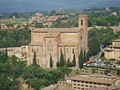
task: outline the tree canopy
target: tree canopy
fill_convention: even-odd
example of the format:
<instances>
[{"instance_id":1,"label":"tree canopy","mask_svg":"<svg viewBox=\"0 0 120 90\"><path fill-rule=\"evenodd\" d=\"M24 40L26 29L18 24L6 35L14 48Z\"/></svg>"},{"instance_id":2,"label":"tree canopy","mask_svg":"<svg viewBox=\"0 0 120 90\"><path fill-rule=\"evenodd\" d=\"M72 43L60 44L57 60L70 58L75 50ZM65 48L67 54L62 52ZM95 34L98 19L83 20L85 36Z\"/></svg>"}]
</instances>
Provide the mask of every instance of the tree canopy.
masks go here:
<instances>
[{"instance_id":1,"label":"tree canopy","mask_svg":"<svg viewBox=\"0 0 120 90\"><path fill-rule=\"evenodd\" d=\"M71 71L72 70L68 68L64 66L65 67L60 67L56 69L54 69L46 70L35 64L33 64L29 66L26 65L26 62L21 60L14 56L10 57L8 57L8 60L5 60L6 54L5 52L0 52L0 89L3 90L18 90L21 86L22 84L21 81L22 78L27 85L28 83L28 85L36 90L38 90L43 87L46 87L52 84L54 84L58 82L58 80L63 79L64 79L65 74L69 74Z\"/></svg>"},{"instance_id":2,"label":"tree canopy","mask_svg":"<svg viewBox=\"0 0 120 90\"><path fill-rule=\"evenodd\" d=\"M115 32L110 28L103 29L105 28L98 29L94 28L90 30L89 29L88 36L88 44L89 50L88 55L91 56L96 55L100 50L100 45L102 45L106 46L112 44L112 41L116 39L120 38L120 32Z\"/></svg>"},{"instance_id":3,"label":"tree canopy","mask_svg":"<svg viewBox=\"0 0 120 90\"><path fill-rule=\"evenodd\" d=\"M26 45L30 43L30 30L26 29L22 30L4 30L0 29L0 48L13 47L21 46L22 45Z\"/></svg>"}]
</instances>

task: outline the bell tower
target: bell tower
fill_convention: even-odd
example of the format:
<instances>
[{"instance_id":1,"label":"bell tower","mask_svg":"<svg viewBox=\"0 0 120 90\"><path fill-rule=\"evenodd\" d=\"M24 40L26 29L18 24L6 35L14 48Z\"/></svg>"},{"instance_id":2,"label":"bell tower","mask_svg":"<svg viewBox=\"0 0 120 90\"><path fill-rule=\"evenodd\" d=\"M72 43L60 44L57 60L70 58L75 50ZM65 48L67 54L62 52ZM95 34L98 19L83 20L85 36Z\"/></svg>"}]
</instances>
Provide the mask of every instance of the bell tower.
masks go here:
<instances>
[{"instance_id":1,"label":"bell tower","mask_svg":"<svg viewBox=\"0 0 120 90\"><path fill-rule=\"evenodd\" d=\"M80 47L80 51L82 49L84 52L85 53L87 54L88 50L88 20L87 15L80 15L78 21L78 27L80 31L80 35L79 33L80 37L79 36L80 40L80 44L81 42Z\"/></svg>"},{"instance_id":2,"label":"bell tower","mask_svg":"<svg viewBox=\"0 0 120 90\"><path fill-rule=\"evenodd\" d=\"M88 22L87 15L80 15L79 17L78 24L78 28L80 28L86 30L87 30L88 24Z\"/></svg>"}]
</instances>

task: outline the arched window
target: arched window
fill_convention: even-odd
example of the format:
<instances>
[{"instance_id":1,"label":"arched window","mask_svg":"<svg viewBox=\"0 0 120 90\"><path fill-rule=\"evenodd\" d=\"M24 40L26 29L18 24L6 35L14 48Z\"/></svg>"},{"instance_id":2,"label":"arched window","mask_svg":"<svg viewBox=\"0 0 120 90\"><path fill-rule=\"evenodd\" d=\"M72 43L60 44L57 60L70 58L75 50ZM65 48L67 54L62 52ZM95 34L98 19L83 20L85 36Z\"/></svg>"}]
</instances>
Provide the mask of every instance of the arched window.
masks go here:
<instances>
[{"instance_id":1,"label":"arched window","mask_svg":"<svg viewBox=\"0 0 120 90\"><path fill-rule=\"evenodd\" d=\"M81 20L81 25L83 25L83 20Z\"/></svg>"}]
</instances>

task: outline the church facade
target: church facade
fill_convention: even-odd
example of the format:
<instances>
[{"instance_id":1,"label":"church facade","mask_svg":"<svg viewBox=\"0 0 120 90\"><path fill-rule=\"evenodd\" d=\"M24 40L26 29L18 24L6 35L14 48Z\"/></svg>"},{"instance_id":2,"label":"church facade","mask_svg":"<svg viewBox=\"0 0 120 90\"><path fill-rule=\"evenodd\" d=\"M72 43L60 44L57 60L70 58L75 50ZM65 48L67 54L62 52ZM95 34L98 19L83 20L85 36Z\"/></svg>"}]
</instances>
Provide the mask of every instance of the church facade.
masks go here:
<instances>
[{"instance_id":1,"label":"church facade","mask_svg":"<svg viewBox=\"0 0 120 90\"><path fill-rule=\"evenodd\" d=\"M88 23L87 16L85 15L80 15L78 21L78 27L74 28L34 28L31 33L31 42L28 46L28 53L27 64L29 65L33 64L34 51L36 54L36 63L42 67L45 68L50 68L50 57L52 57L53 64L53 68L56 68L56 63L60 61L60 56L62 51L66 63L68 59L72 62L74 54L76 58L76 66L78 66L78 57L80 53L81 50L87 53L88 49L88 31L87 33Z\"/></svg>"}]
</instances>

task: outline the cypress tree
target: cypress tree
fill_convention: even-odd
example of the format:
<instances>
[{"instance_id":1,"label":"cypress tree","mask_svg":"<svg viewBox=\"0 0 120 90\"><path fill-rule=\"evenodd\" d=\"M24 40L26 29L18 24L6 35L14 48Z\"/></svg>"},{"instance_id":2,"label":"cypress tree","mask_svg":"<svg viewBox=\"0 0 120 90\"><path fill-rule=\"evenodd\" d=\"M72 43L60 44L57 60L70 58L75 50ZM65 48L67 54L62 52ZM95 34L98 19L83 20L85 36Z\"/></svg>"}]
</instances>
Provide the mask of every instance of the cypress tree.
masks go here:
<instances>
[{"instance_id":1,"label":"cypress tree","mask_svg":"<svg viewBox=\"0 0 120 90\"><path fill-rule=\"evenodd\" d=\"M60 66L64 66L65 64L64 56L61 50L60 62Z\"/></svg>"},{"instance_id":2,"label":"cypress tree","mask_svg":"<svg viewBox=\"0 0 120 90\"><path fill-rule=\"evenodd\" d=\"M86 61L90 60L89 59L89 52L88 50L86 57Z\"/></svg>"},{"instance_id":3,"label":"cypress tree","mask_svg":"<svg viewBox=\"0 0 120 90\"><path fill-rule=\"evenodd\" d=\"M0 52L1 56L0 58L4 64L8 59L8 55L7 48L5 48L4 52Z\"/></svg>"},{"instance_id":4,"label":"cypress tree","mask_svg":"<svg viewBox=\"0 0 120 90\"><path fill-rule=\"evenodd\" d=\"M54 67L53 66L52 56L50 54L50 68Z\"/></svg>"},{"instance_id":5,"label":"cypress tree","mask_svg":"<svg viewBox=\"0 0 120 90\"><path fill-rule=\"evenodd\" d=\"M5 50L5 63L8 59L8 56L7 47Z\"/></svg>"},{"instance_id":6,"label":"cypress tree","mask_svg":"<svg viewBox=\"0 0 120 90\"><path fill-rule=\"evenodd\" d=\"M82 69L83 67L83 65L84 61L83 63L84 58L83 55L83 51L81 50L79 57L79 68Z\"/></svg>"},{"instance_id":7,"label":"cypress tree","mask_svg":"<svg viewBox=\"0 0 120 90\"><path fill-rule=\"evenodd\" d=\"M34 65L38 64L36 62L36 52L34 50L33 61L33 65Z\"/></svg>"},{"instance_id":8,"label":"cypress tree","mask_svg":"<svg viewBox=\"0 0 120 90\"><path fill-rule=\"evenodd\" d=\"M99 52L99 48L100 46L98 41L99 41L97 38L93 37L94 38L90 39L88 44L89 48L89 55L91 56L95 55Z\"/></svg>"},{"instance_id":9,"label":"cypress tree","mask_svg":"<svg viewBox=\"0 0 120 90\"><path fill-rule=\"evenodd\" d=\"M76 60L75 55L74 53L72 64L72 66L76 66Z\"/></svg>"},{"instance_id":10,"label":"cypress tree","mask_svg":"<svg viewBox=\"0 0 120 90\"><path fill-rule=\"evenodd\" d=\"M86 60L86 51L84 49L84 57L83 55L84 61L83 61L85 64Z\"/></svg>"},{"instance_id":11,"label":"cypress tree","mask_svg":"<svg viewBox=\"0 0 120 90\"><path fill-rule=\"evenodd\" d=\"M72 67L73 65L68 58L67 63L67 67Z\"/></svg>"},{"instance_id":12,"label":"cypress tree","mask_svg":"<svg viewBox=\"0 0 120 90\"><path fill-rule=\"evenodd\" d=\"M57 62L57 67L60 67L60 62Z\"/></svg>"}]
</instances>

